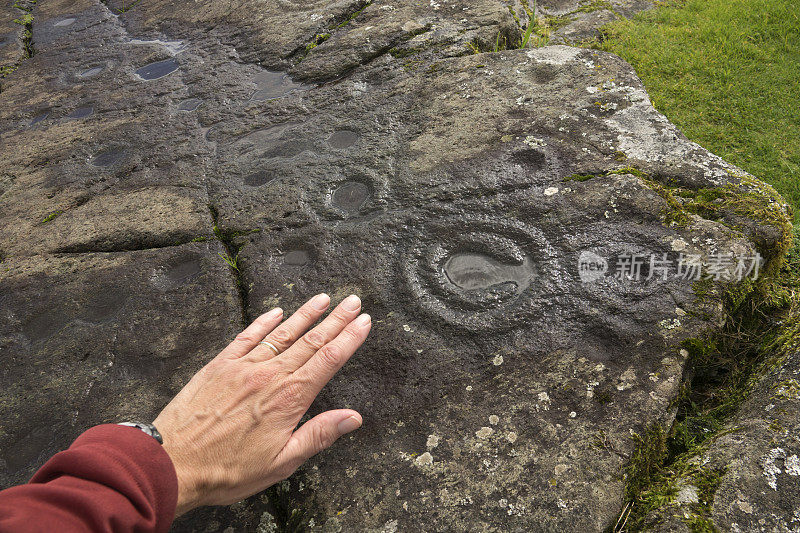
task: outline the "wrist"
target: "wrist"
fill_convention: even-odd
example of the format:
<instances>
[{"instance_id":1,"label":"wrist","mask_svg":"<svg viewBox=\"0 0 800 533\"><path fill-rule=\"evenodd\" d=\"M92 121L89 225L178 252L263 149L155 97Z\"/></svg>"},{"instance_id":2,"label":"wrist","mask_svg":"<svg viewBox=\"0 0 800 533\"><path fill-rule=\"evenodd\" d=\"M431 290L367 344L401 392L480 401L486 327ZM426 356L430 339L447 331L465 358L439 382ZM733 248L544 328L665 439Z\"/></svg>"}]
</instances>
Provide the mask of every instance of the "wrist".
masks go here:
<instances>
[{"instance_id":1,"label":"wrist","mask_svg":"<svg viewBox=\"0 0 800 533\"><path fill-rule=\"evenodd\" d=\"M164 437L163 447L170 459L177 479L178 493L176 510L175 515L177 517L202 505L198 484L195 482L196 476L192 475L191 470L183 459L184 455L181 451L180 446L175 446L177 445L167 432Z\"/></svg>"},{"instance_id":2,"label":"wrist","mask_svg":"<svg viewBox=\"0 0 800 533\"><path fill-rule=\"evenodd\" d=\"M173 463L178 483L178 494L176 510L176 517L202 505L200 498L200 492L197 488L196 484L192 481L193 478L182 465L176 454L172 453L169 447L165 446L166 451Z\"/></svg>"}]
</instances>

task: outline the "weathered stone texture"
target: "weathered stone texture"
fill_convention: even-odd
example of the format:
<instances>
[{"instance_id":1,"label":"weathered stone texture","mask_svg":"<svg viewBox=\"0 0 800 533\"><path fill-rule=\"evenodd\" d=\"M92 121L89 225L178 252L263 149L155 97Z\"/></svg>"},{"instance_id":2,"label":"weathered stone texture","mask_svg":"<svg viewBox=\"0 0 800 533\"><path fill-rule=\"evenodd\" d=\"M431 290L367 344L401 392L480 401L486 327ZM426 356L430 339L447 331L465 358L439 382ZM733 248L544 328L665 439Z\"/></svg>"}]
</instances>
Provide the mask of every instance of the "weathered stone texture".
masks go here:
<instances>
[{"instance_id":1,"label":"weathered stone texture","mask_svg":"<svg viewBox=\"0 0 800 533\"><path fill-rule=\"evenodd\" d=\"M291 514L311 530L337 531L604 531L624 506L623 467L633 447L632 433L669 424L688 356L679 343L720 326L722 281L698 301L691 280L626 280L610 275L582 284L576 265L584 250L612 260L618 254L732 254L779 256L785 243L785 208L772 190L688 140L653 108L632 68L613 55L563 46L466 55L469 42L490 49L498 34L517 39L521 30L504 4L488 1L469 4L357 2L144 2L119 15L120 3L46 2L35 9L38 53L5 80L0 100L0 252L2 393L0 407L11 418L1 437L3 484L17 482L89 424L137 415L151 417L184 380L231 337L242 320L278 304L289 310L323 289L336 299L357 291L375 320L368 343L324 391L311 411L347 405L363 412L365 427L313 460L270 498L261 494L231 508L198 510L178 523L176 530L254 530ZM684 208L690 201L671 193L712 189L748 195L776 215L775 221L725 209L706 220ZM218 255L237 254L237 270L232 272Z\"/></svg>"},{"instance_id":2,"label":"weathered stone texture","mask_svg":"<svg viewBox=\"0 0 800 533\"><path fill-rule=\"evenodd\" d=\"M88 426L103 422L153 418L193 373L218 352L237 331L242 319L236 290L224 265L216 254L223 248L217 243L198 243L176 247L130 252L8 258L0 266L0 351L3 363L0 372L0 412L3 422L0 432L0 483L4 486L24 482L42 462L72 440Z\"/></svg>"}]
</instances>

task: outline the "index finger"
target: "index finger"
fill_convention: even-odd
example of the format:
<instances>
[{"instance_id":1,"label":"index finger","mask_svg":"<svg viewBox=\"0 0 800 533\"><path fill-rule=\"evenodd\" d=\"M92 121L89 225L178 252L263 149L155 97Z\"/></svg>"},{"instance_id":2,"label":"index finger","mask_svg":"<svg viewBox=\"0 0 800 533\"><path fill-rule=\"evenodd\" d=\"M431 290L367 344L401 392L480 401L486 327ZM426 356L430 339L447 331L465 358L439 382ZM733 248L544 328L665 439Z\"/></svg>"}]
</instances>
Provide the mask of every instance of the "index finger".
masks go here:
<instances>
[{"instance_id":1,"label":"index finger","mask_svg":"<svg viewBox=\"0 0 800 533\"><path fill-rule=\"evenodd\" d=\"M367 314L362 314L343 329L334 339L319 350L301 367L293 373L294 377L306 384L306 390L312 400L364 342L371 328L371 317Z\"/></svg>"}]
</instances>

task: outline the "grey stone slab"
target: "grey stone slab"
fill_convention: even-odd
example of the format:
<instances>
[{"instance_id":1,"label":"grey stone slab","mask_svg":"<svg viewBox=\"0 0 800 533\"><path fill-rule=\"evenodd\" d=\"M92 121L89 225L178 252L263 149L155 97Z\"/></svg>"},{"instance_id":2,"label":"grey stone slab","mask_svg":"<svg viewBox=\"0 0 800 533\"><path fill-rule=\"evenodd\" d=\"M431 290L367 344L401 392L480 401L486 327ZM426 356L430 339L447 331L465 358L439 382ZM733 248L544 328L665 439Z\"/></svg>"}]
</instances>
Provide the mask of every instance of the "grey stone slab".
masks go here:
<instances>
[{"instance_id":1,"label":"grey stone slab","mask_svg":"<svg viewBox=\"0 0 800 533\"><path fill-rule=\"evenodd\" d=\"M307 464L289 483L229 508L199 510L177 523L176 530L251 530L294 517L311 530L511 531L552 530L604 531L623 508L624 466L634 444L630 434L669 423L686 362L680 341L720 327L722 281L699 300L689 279L624 280L613 276L619 254L695 254L707 260L720 252L775 260L784 252L787 211L772 189L688 140L653 107L632 68L613 55L563 46L467 55L469 42L489 51L499 35L513 42L520 29L506 6L496 2L452 3L140 3L120 14L121 4L65 1L38 5L34 33L41 50L8 78L0 98L0 244L5 328L2 335L6 391L0 407L13 415L3 445L7 482L17 481L87 424L124 415L155 413L197 366L228 340L240 322L236 291L217 242L167 246L217 232L239 250L240 279L250 316L278 304L290 311L315 292L360 293L376 325L368 343L324 392L312 410L349 406L364 413L365 427ZM731 206L699 209L692 197L702 190L746 196L760 214ZM584 283L577 268L583 251L608 260L609 274ZM36 445L21 450L24 437Z\"/></svg>"},{"instance_id":2,"label":"grey stone slab","mask_svg":"<svg viewBox=\"0 0 800 533\"><path fill-rule=\"evenodd\" d=\"M3 421L0 433L0 486L22 483L51 455L64 448L85 429L99 423L153 418L190 377L240 331L242 316L235 280L218 254L222 249L218 243L196 243L182 246L132 252L11 258L0 264L0 411Z\"/></svg>"}]
</instances>

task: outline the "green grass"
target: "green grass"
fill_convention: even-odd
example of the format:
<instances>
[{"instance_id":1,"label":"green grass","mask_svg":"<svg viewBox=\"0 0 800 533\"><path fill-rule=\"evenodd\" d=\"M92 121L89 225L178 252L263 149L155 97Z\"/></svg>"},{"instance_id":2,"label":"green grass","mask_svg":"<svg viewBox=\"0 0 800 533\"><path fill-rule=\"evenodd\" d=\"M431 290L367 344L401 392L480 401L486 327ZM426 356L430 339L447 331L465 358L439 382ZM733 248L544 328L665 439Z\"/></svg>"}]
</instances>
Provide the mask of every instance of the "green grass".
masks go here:
<instances>
[{"instance_id":1,"label":"green grass","mask_svg":"<svg viewBox=\"0 0 800 533\"><path fill-rule=\"evenodd\" d=\"M639 15L632 20L622 20L607 26L607 38L596 47L618 54L632 64L645 84L655 107L663 113L689 137L711 151L774 186L795 208L795 222L800 221L800 12L795 0L765 0L755 3L743 0L687 0L679 4L668 5Z\"/></svg>"},{"instance_id":2,"label":"green grass","mask_svg":"<svg viewBox=\"0 0 800 533\"><path fill-rule=\"evenodd\" d=\"M239 271L238 260L238 253L232 257L229 253L218 252L218 254L223 260L227 264L234 270Z\"/></svg>"},{"instance_id":3,"label":"green grass","mask_svg":"<svg viewBox=\"0 0 800 533\"><path fill-rule=\"evenodd\" d=\"M122 5L121 7L116 10L120 13L125 13L129 11L138 4L141 0L134 0L126 2L127 1L123 0Z\"/></svg>"},{"instance_id":4,"label":"green grass","mask_svg":"<svg viewBox=\"0 0 800 533\"><path fill-rule=\"evenodd\" d=\"M755 4L741 0L673 0L629 20L620 20L604 28L604 40L592 46L618 54L633 65L647 89L654 106L681 129L692 140L771 185L793 206L795 225L800 219L800 14L795 0L764 0ZM677 402L678 416L665 441L666 450L652 446L653 439L637 444L642 453L633 456L628 466L628 504L613 531L637 531L644 527L646 516L662 508L667 514L679 480L690 480L701 489L701 500L684 519L691 531L713 531L709 513L722 472L702 469L692 459L702 454L718 435L731 430L727 425L766 369L795 347L800 323L800 233L795 229L794 245L777 276L746 289L741 295L728 294L726 298L727 323L721 332L709 338L697 339L689 349L693 379L687 381ZM711 216L707 208L725 190L674 191L682 196L689 194L702 215ZM740 198L743 211L757 213L747 198Z\"/></svg>"}]
</instances>

